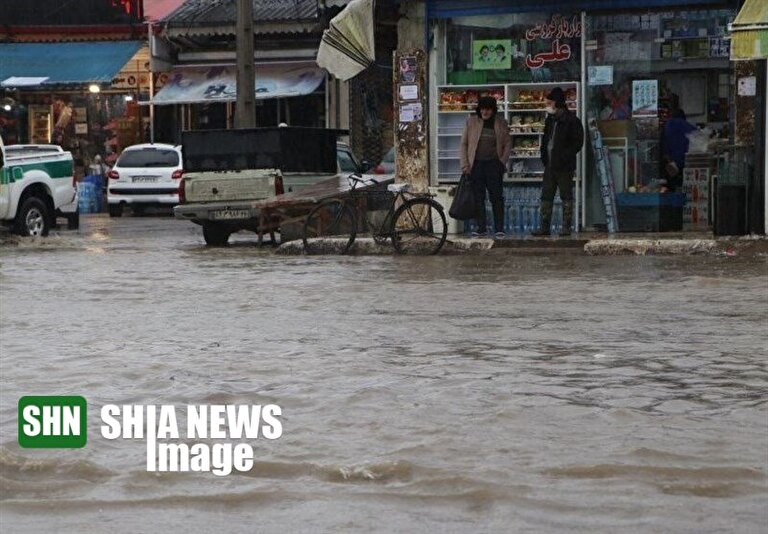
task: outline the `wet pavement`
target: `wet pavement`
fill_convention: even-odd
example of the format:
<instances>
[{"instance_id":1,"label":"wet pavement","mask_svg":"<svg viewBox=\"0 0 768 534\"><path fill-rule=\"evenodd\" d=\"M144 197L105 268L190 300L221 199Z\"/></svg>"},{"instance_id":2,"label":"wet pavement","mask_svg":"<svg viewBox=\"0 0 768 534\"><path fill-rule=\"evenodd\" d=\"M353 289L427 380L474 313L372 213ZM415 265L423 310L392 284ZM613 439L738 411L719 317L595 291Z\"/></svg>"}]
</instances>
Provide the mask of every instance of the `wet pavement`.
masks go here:
<instances>
[{"instance_id":1,"label":"wet pavement","mask_svg":"<svg viewBox=\"0 0 768 534\"><path fill-rule=\"evenodd\" d=\"M768 323L768 263L760 256L618 256L482 254L427 257L366 256L346 257L277 256L246 234L226 249L205 248L199 227L167 217L110 218L100 215L83 218L81 230L0 248L0 521L3 532L176 532L193 529L202 532L762 532L768 522L768 426L766 338ZM143 442L100 439L98 412L89 412L89 443L83 450L22 450L16 442L18 397L33 394L82 394L90 404L280 404L285 428L280 440L254 442L257 460L253 470L220 478L207 473L154 474L145 472Z\"/></svg>"}]
</instances>

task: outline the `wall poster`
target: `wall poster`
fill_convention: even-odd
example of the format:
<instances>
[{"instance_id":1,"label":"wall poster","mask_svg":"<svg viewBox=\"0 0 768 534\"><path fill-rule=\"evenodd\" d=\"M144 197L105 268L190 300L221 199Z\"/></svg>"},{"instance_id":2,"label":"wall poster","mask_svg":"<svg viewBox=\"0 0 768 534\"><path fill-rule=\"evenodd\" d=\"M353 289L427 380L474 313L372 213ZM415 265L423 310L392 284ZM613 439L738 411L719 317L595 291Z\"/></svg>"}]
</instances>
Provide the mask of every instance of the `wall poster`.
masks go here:
<instances>
[{"instance_id":1,"label":"wall poster","mask_svg":"<svg viewBox=\"0 0 768 534\"><path fill-rule=\"evenodd\" d=\"M632 83L632 117L654 117L658 115L658 80L634 80Z\"/></svg>"},{"instance_id":2,"label":"wall poster","mask_svg":"<svg viewBox=\"0 0 768 534\"><path fill-rule=\"evenodd\" d=\"M498 40L477 40L473 41L473 70L507 69L511 68L512 60L512 43L511 39L502 39Z\"/></svg>"}]
</instances>

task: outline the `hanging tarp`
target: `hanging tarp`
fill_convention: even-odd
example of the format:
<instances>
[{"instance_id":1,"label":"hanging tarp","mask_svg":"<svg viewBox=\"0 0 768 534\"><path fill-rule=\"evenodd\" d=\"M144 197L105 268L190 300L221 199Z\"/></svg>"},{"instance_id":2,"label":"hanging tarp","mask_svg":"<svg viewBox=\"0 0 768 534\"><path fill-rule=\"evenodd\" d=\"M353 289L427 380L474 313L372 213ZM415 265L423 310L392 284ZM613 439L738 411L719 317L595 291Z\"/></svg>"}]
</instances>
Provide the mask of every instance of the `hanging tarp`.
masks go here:
<instances>
[{"instance_id":1,"label":"hanging tarp","mask_svg":"<svg viewBox=\"0 0 768 534\"><path fill-rule=\"evenodd\" d=\"M372 65L375 59L374 27L373 14L373 0L352 0L339 14L330 21L328 29L324 31L319 48L316 63L341 80L348 80Z\"/></svg>"},{"instance_id":2,"label":"hanging tarp","mask_svg":"<svg viewBox=\"0 0 768 534\"><path fill-rule=\"evenodd\" d=\"M206 103L233 101L237 100L236 65L219 65L217 66L179 66L174 68L163 87L155 96L151 103L158 105L173 104ZM284 98L305 95L314 92L325 79L324 71L311 62L299 62L255 65L256 86L255 91L255 99Z\"/></svg>"}]
</instances>

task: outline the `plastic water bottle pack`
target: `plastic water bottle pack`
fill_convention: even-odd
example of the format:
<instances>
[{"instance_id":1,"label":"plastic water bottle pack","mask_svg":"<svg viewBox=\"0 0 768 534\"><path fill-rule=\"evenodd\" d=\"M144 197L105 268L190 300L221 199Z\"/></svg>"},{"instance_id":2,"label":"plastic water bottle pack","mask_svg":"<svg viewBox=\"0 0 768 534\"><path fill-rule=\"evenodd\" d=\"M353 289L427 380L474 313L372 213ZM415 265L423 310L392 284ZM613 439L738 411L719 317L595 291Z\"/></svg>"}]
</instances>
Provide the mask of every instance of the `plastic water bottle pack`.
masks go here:
<instances>
[{"instance_id":1,"label":"plastic water bottle pack","mask_svg":"<svg viewBox=\"0 0 768 534\"><path fill-rule=\"evenodd\" d=\"M515 185L506 185L503 190L504 198L504 231L508 234L526 235L539 228L540 222L540 208L541 186ZM562 228L562 202L557 192L553 204L553 210L551 222L551 231L558 234ZM492 229L493 221L493 215L490 203L486 198L486 218L489 228ZM469 232L477 232L476 221L472 220L465 223L465 229Z\"/></svg>"},{"instance_id":2,"label":"plastic water bottle pack","mask_svg":"<svg viewBox=\"0 0 768 534\"><path fill-rule=\"evenodd\" d=\"M96 193L97 195L96 187L93 183L83 181L78 183L78 210L80 214L94 213L98 212L97 200Z\"/></svg>"}]
</instances>

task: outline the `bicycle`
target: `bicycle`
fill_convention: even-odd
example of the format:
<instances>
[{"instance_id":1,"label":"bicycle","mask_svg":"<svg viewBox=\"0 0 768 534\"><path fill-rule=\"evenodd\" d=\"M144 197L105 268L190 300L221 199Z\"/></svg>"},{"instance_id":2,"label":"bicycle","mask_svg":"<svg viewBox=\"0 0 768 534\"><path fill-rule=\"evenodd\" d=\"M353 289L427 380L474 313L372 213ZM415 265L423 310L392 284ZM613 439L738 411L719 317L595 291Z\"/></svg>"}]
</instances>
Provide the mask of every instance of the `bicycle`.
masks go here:
<instances>
[{"instance_id":1,"label":"bicycle","mask_svg":"<svg viewBox=\"0 0 768 534\"><path fill-rule=\"evenodd\" d=\"M390 239L396 252L402 254L438 254L447 239L447 224L443 208L427 193L410 193L408 184L391 184L387 186L388 207L386 216L379 225L369 222L365 211L360 208L363 200L368 201L383 192L358 190L358 185L372 185L380 183L372 179L364 179L353 174L347 178L352 182L348 199L333 198L322 202L311 210L304 222L303 235L304 252L311 254L320 252L321 247L316 239L330 237L345 240L341 253L347 253L354 243L357 233L357 220L362 221L363 230L369 230L374 240L379 244L383 244Z\"/></svg>"}]
</instances>

